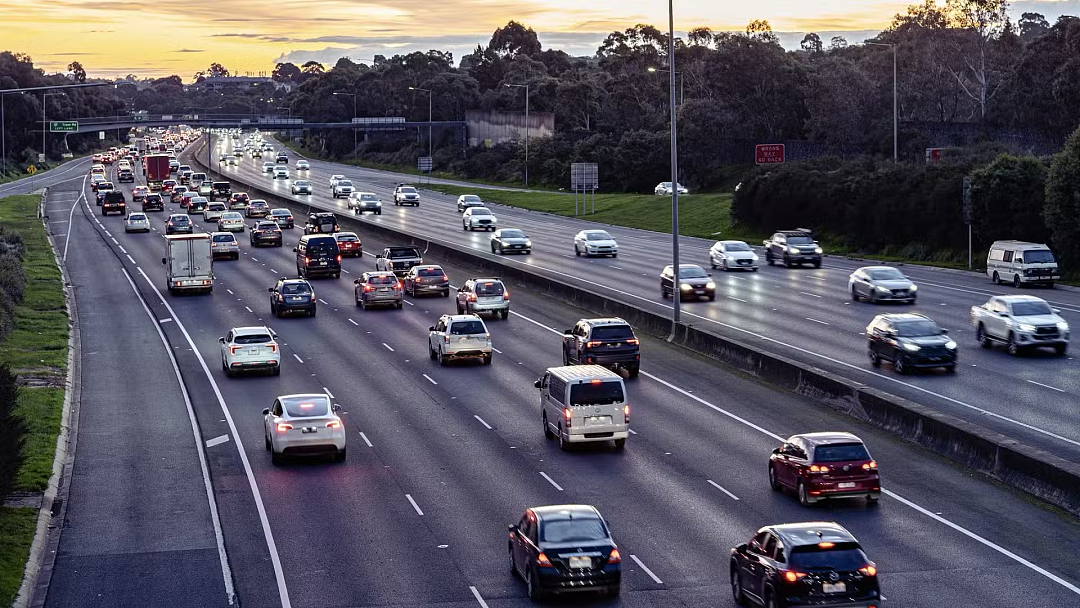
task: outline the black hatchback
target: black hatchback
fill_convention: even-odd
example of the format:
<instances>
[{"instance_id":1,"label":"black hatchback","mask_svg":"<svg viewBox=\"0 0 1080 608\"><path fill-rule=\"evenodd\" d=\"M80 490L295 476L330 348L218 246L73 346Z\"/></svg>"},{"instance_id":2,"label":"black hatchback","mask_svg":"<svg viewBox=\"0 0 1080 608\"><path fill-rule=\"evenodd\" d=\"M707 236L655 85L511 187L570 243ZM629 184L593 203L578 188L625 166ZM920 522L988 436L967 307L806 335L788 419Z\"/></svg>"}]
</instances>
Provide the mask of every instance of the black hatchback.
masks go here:
<instances>
[{"instance_id":1,"label":"black hatchback","mask_svg":"<svg viewBox=\"0 0 1080 608\"><path fill-rule=\"evenodd\" d=\"M884 361L892 363L895 371L900 374L906 374L914 370L941 367L950 373L955 372L958 356L958 346L947 334L947 330L940 328L930 317L915 313L879 314L866 328L868 343L868 355L872 364L877 367Z\"/></svg>"},{"instance_id":2,"label":"black hatchback","mask_svg":"<svg viewBox=\"0 0 1080 608\"><path fill-rule=\"evenodd\" d=\"M621 556L605 521L596 508L589 505L558 505L528 508L517 523L509 526L508 559L513 574L524 578L530 599L536 600L546 595L582 592L600 592L612 597L618 596L621 582Z\"/></svg>"},{"instance_id":3,"label":"black hatchback","mask_svg":"<svg viewBox=\"0 0 1080 608\"><path fill-rule=\"evenodd\" d=\"M303 235L294 249L296 253L296 265L298 275L305 278L320 275L330 276L335 279L340 278L341 270L341 257L338 245L334 235Z\"/></svg>"},{"instance_id":4,"label":"black hatchback","mask_svg":"<svg viewBox=\"0 0 1080 608\"><path fill-rule=\"evenodd\" d=\"M862 608L878 608L882 604L876 564L869 559L856 539L839 524L828 522L809 522L768 526L759 529L748 543L741 544L731 550L730 569L731 588L736 604L745 606L749 599L764 606L800 606Z\"/></svg>"}]
</instances>

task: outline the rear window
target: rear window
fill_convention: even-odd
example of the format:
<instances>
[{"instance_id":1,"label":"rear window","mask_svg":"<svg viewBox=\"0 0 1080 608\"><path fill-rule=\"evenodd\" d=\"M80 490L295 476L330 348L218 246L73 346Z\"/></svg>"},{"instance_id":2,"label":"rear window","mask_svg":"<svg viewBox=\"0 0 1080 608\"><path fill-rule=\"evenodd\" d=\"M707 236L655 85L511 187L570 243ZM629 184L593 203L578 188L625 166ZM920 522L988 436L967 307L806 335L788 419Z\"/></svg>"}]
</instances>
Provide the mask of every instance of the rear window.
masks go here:
<instances>
[{"instance_id":1,"label":"rear window","mask_svg":"<svg viewBox=\"0 0 1080 608\"><path fill-rule=\"evenodd\" d=\"M320 396L314 396L310 398L298 399L283 399L284 408L290 417L306 417L327 416L330 410L330 404L327 398Z\"/></svg>"},{"instance_id":2,"label":"rear window","mask_svg":"<svg viewBox=\"0 0 1080 608\"><path fill-rule=\"evenodd\" d=\"M485 327L481 321L471 320L473 321L461 321L453 322L450 328L450 335L470 335L487 333Z\"/></svg>"},{"instance_id":3,"label":"rear window","mask_svg":"<svg viewBox=\"0 0 1080 608\"><path fill-rule=\"evenodd\" d=\"M417 191L413 188L409 187L402 187L399 191L404 194L415 194L416 192Z\"/></svg>"},{"instance_id":4,"label":"rear window","mask_svg":"<svg viewBox=\"0 0 1080 608\"><path fill-rule=\"evenodd\" d=\"M488 282L476 283L475 288L475 292L479 295L483 295L487 296L494 295L502 295L505 290L501 282L496 281L494 282Z\"/></svg>"},{"instance_id":5,"label":"rear window","mask_svg":"<svg viewBox=\"0 0 1080 608\"><path fill-rule=\"evenodd\" d=\"M819 446L814 449L814 462L837 462L859 460L869 460L870 456L864 445L860 443L851 443L847 444L835 444Z\"/></svg>"},{"instance_id":6,"label":"rear window","mask_svg":"<svg viewBox=\"0 0 1080 608\"><path fill-rule=\"evenodd\" d=\"M329 253L337 250L337 245L336 240L332 237L324 237L320 238L315 238L307 241L307 251L314 253Z\"/></svg>"},{"instance_id":7,"label":"rear window","mask_svg":"<svg viewBox=\"0 0 1080 608\"><path fill-rule=\"evenodd\" d=\"M335 235L337 240L343 242L353 242L360 241L358 237L354 235L344 234Z\"/></svg>"},{"instance_id":8,"label":"rear window","mask_svg":"<svg viewBox=\"0 0 1080 608\"><path fill-rule=\"evenodd\" d=\"M397 279L393 276L383 275L375 275L370 277L369 278L368 283L378 285L392 285L397 283Z\"/></svg>"},{"instance_id":9,"label":"rear window","mask_svg":"<svg viewBox=\"0 0 1080 608\"><path fill-rule=\"evenodd\" d=\"M559 543L585 542L606 540L609 536L601 520L591 518L585 519L579 518L544 522L541 529L541 540L546 542Z\"/></svg>"},{"instance_id":10,"label":"rear window","mask_svg":"<svg viewBox=\"0 0 1080 608\"><path fill-rule=\"evenodd\" d=\"M622 383L618 381L603 381L572 384L570 390L570 401L572 405L597 405L619 403L624 400L623 387Z\"/></svg>"},{"instance_id":11,"label":"rear window","mask_svg":"<svg viewBox=\"0 0 1080 608\"><path fill-rule=\"evenodd\" d=\"M444 274L442 270L438 268L422 268L417 271L417 275L424 277L440 277Z\"/></svg>"},{"instance_id":12,"label":"rear window","mask_svg":"<svg viewBox=\"0 0 1080 608\"><path fill-rule=\"evenodd\" d=\"M230 234L224 235L213 235L213 242L233 242L235 241L234 237Z\"/></svg>"},{"instance_id":13,"label":"rear window","mask_svg":"<svg viewBox=\"0 0 1080 608\"><path fill-rule=\"evenodd\" d=\"M591 335L592 338L598 340L629 339L636 337L631 327L627 325L610 325L612 326L593 327Z\"/></svg>"},{"instance_id":14,"label":"rear window","mask_svg":"<svg viewBox=\"0 0 1080 608\"><path fill-rule=\"evenodd\" d=\"M420 257L417 249L412 247L390 247L388 253L389 257Z\"/></svg>"},{"instance_id":15,"label":"rear window","mask_svg":"<svg viewBox=\"0 0 1080 608\"><path fill-rule=\"evenodd\" d=\"M208 209L210 210L221 211L226 209L225 203L214 202L216 203L208 203Z\"/></svg>"},{"instance_id":16,"label":"rear window","mask_svg":"<svg viewBox=\"0 0 1080 608\"><path fill-rule=\"evenodd\" d=\"M793 548L789 561L791 567L806 570L824 569L842 571L854 571L867 565L869 561L866 556L856 543L837 543L833 548L823 549L816 545L800 546Z\"/></svg>"},{"instance_id":17,"label":"rear window","mask_svg":"<svg viewBox=\"0 0 1080 608\"><path fill-rule=\"evenodd\" d=\"M311 289L309 285L301 283L289 283L283 285L281 289L281 293L292 295L306 294L311 293Z\"/></svg>"},{"instance_id":18,"label":"rear window","mask_svg":"<svg viewBox=\"0 0 1080 608\"><path fill-rule=\"evenodd\" d=\"M247 335L238 335L234 337L234 343L239 344L257 344L268 343L272 341L272 339L269 334L251 334Z\"/></svg>"}]
</instances>

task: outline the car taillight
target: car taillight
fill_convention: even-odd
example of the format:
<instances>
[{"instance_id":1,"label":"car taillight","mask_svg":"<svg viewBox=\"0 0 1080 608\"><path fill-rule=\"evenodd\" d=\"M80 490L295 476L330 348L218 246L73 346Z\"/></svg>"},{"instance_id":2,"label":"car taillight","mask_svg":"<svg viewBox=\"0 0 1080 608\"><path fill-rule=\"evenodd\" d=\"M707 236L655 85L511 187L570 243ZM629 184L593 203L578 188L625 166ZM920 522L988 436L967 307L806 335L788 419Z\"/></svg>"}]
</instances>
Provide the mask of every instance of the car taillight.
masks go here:
<instances>
[{"instance_id":1,"label":"car taillight","mask_svg":"<svg viewBox=\"0 0 1080 608\"><path fill-rule=\"evenodd\" d=\"M537 556L536 560L538 566L543 567L553 567L548 557L541 551Z\"/></svg>"},{"instance_id":2,"label":"car taillight","mask_svg":"<svg viewBox=\"0 0 1080 608\"><path fill-rule=\"evenodd\" d=\"M628 405L624 405L623 411L624 415L624 422L625 424L629 424L630 416L630 410Z\"/></svg>"},{"instance_id":3,"label":"car taillight","mask_svg":"<svg viewBox=\"0 0 1080 608\"><path fill-rule=\"evenodd\" d=\"M476 302L476 295L473 293L469 293L467 297L468 301Z\"/></svg>"},{"instance_id":4,"label":"car taillight","mask_svg":"<svg viewBox=\"0 0 1080 608\"><path fill-rule=\"evenodd\" d=\"M369 284L364 286L364 290L365 292L369 292L374 290L374 288L373 286Z\"/></svg>"},{"instance_id":5,"label":"car taillight","mask_svg":"<svg viewBox=\"0 0 1080 608\"><path fill-rule=\"evenodd\" d=\"M276 426L276 430L279 432L285 432L294 428L290 423L278 423Z\"/></svg>"},{"instance_id":6,"label":"car taillight","mask_svg":"<svg viewBox=\"0 0 1080 608\"><path fill-rule=\"evenodd\" d=\"M416 277L415 282L416 283L422 283L422 281L423 281L421 277Z\"/></svg>"},{"instance_id":7,"label":"car taillight","mask_svg":"<svg viewBox=\"0 0 1080 608\"><path fill-rule=\"evenodd\" d=\"M240 349L241 351L243 347L237 346L232 346L231 349L231 354L235 355Z\"/></svg>"},{"instance_id":8,"label":"car taillight","mask_svg":"<svg viewBox=\"0 0 1080 608\"><path fill-rule=\"evenodd\" d=\"M442 281L448 281L448 279L447 275L443 274L441 278Z\"/></svg>"},{"instance_id":9,"label":"car taillight","mask_svg":"<svg viewBox=\"0 0 1080 608\"><path fill-rule=\"evenodd\" d=\"M572 410L567 406L564 410L564 414L565 426L568 428L572 425Z\"/></svg>"},{"instance_id":10,"label":"car taillight","mask_svg":"<svg viewBox=\"0 0 1080 608\"><path fill-rule=\"evenodd\" d=\"M340 263L342 261L342 257L340 254L336 256L336 261Z\"/></svg>"},{"instance_id":11,"label":"car taillight","mask_svg":"<svg viewBox=\"0 0 1080 608\"><path fill-rule=\"evenodd\" d=\"M270 344L266 346L269 348L270 348L271 351L276 353L277 351L277 345L275 344Z\"/></svg>"},{"instance_id":12,"label":"car taillight","mask_svg":"<svg viewBox=\"0 0 1080 608\"><path fill-rule=\"evenodd\" d=\"M863 573L866 576L872 577L876 576L876 566L873 564L869 564L861 568L859 568L859 572Z\"/></svg>"},{"instance_id":13,"label":"car taillight","mask_svg":"<svg viewBox=\"0 0 1080 608\"><path fill-rule=\"evenodd\" d=\"M872 462L862 464L862 468L865 470L877 470L878 466L876 462L877 461L870 461Z\"/></svg>"},{"instance_id":14,"label":"car taillight","mask_svg":"<svg viewBox=\"0 0 1080 608\"><path fill-rule=\"evenodd\" d=\"M786 570L782 572L784 580L788 582L793 583L806 576L808 576L804 573L795 571Z\"/></svg>"},{"instance_id":15,"label":"car taillight","mask_svg":"<svg viewBox=\"0 0 1080 608\"><path fill-rule=\"evenodd\" d=\"M304 263L307 264L309 263L309 259L306 255L304 258Z\"/></svg>"},{"instance_id":16,"label":"car taillight","mask_svg":"<svg viewBox=\"0 0 1080 608\"><path fill-rule=\"evenodd\" d=\"M621 555L617 548L613 548L610 553L607 562L609 564L617 564L621 563Z\"/></svg>"},{"instance_id":17,"label":"car taillight","mask_svg":"<svg viewBox=\"0 0 1080 608\"><path fill-rule=\"evenodd\" d=\"M507 289L503 294L503 298L504 300L508 300L510 299L510 295Z\"/></svg>"},{"instance_id":18,"label":"car taillight","mask_svg":"<svg viewBox=\"0 0 1080 608\"><path fill-rule=\"evenodd\" d=\"M829 473L829 467L822 465L811 465L809 471L816 473Z\"/></svg>"},{"instance_id":19,"label":"car taillight","mask_svg":"<svg viewBox=\"0 0 1080 608\"><path fill-rule=\"evenodd\" d=\"M398 281L396 284L396 288L398 289L402 289L402 285L401 281Z\"/></svg>"},{"instance_id":20,"label":"car taillight","mask_svg":"<svg viewBox=\"0 0 1080 608\"><path fill-rule=\"evenodd\" d=\"M632 339L627 339L625 342L628 344L638 345L639 344L639 340L635 338L630 338Z\"/></svg>"},{"instance_id":21,"label":"car taillight","mask_svg":"<svg viewBox=\"0 0 1080 608\"><path fill-rule=\"evenodd\" d=\"M602 342L598 341L590 341L586 342L586 348L590 348L598 346L602 344Z\"/></svg>"},{"instance_id":22,"label":"car taillight","mask_svg":"<svg viewBox=\"0 0 1080 608\"><path fill-rule=\"evenodd\" d=\"M328 428L332 428L336 429L341 427L341 425L340 421L334 420L330 421L326 424L327 429Z\"/></svg>"}]
</instances>

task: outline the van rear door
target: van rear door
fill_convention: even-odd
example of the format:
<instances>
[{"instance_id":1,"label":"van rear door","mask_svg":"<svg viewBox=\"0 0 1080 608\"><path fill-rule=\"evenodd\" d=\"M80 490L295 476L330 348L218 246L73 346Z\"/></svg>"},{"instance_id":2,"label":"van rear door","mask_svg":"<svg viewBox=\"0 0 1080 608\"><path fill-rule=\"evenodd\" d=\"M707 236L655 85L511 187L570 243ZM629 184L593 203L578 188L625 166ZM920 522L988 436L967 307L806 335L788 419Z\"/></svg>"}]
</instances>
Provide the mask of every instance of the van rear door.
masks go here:
<instances>
[{"instance_id":1,"label":"van rear door","mask_svg":"<svg viewBox=\"0 0 1080 608\"><path fill-rule=\"evenodd\" d=\"M621 379L612 378L574 381L569 387L569 396L571 415L570 433L588 435L596 433L609 433L626 431L625 414L625 390Z\"/></svg>"}]
</instances>

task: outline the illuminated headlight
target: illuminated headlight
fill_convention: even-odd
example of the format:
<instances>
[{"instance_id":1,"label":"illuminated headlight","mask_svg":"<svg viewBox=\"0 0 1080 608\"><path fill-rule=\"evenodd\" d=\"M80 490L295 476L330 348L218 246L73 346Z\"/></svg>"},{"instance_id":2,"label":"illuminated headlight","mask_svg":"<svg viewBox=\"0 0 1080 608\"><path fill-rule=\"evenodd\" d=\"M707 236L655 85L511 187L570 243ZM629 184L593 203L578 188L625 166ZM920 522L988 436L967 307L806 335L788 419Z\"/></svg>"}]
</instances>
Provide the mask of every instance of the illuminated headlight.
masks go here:
<instances>
[{"instance_id":1,"label":"illuminated headlight","mask_svg":"<svg viewBox=\"0 0 1080 608\"><path fill-rule=\"evenodd\" d=\"M912 352L920 350L920 346L916 344L909 342L903 342L903 347L907 350Z\"/></svg>"},{"instance_id":2,"label":"illuminated headlight","mask_svg":"<svg viewBox=\"0 0 1080 608\"><path fill-rule=\"evenodd\" d=\"M789 247L788 249L788 253L794 254L798 254L799 252L799 250L797 248L793 247Z\"/></svg>"},{"instance_id":3,"label":"illuminated headlight","mask_svg":"<svg viewBox=\"0 0 1080 608\"><path fill-rule=\"evenodd\" d=\"M1032 332L1036 331L1036 327L1034 325L1026 324L1019 324L1018 327L1019 330L1025 332Z\"/></svg>"},{"instance_id":4,"label":"illuminated headlight","mask_svg":"<svg viewBox=\"0 0 1080 608\"><path fill-rule=\"evenodd\" d=\"M913 292L918 290L918 289L917 285L912 284L911 286L910 284L909 290Z\"/></svg>"},{"instance_id":5,"label":"illuminated headlight","mask_svg":"<svg viewBox=\"0 0 1080 608\"><path fill-rule=\"evenodd\" d=\"M706 285L706 289L710 290L714 290L716 286L714 282L713 281L709 281Z\"/></svg>"},{"instance_id":6,"label":"illuminated headlight","mask_svg":"<svg viewBox=\"0 0 1080 608\"><path fill-rule=\"evenodd\" d=\"M381 201L380 202L376 202L376 206L379 207L381 207L382 204Z\"/></svg>"},{"instance_id":7,"label":"illuminated headlight","mask_svg":"<svg viewBox=\"0 0 1080 608\"><path fill-rule=\"evenodd\" d=\"M890 293L890 289L886 288L888 287L881 286L880 285L875 287L876 290L883 293Z\"/></svg>"},{"instance_id":8,"label":"illuminated headlight","mask_svg":"<svg viewBox=\"0 0 1080 608\"><path fill-rule=\"evenodd\" d=\"M1069 327L1068 323L1064 321L1061 321L1056 324L1058 330L1061 331L1068 331Z\"/></svg>"},{"instance_id":9,"label":"illuminated headlight","mask_svg":"<svg viewBox=\"0 0 1080 608\"><path fill-rule=\"evenodd\" d=\"M757 255L753 255L750 258L752 262L757 262L759 259Z\"/></svg>"},{"instance_id":10,"label":"illuminated headlight","mask_svg":"<svg viewBox=\"0 0 1080 608\"><path fill-rule=\"evenodd\" d=\"M815 253L817 254L821 254L823 253L823 249L819 247L816 247L815 249Z\"/></svg>"},{"instance_id":11,"label":"illuminated headlight","mask_svg":"<svg viewBox=\"0 0 1080 608\"><path fill-rule=\"evenodd\" d=\"M531 248L532 242L531 244L531 240L527 239L525 243L525 246Z\"/></svg>"},{"instance_id":12,"label":"illuminated headlight","mask_svg":"<svg viewBox=\"0 0 1080 608\"><path fill-rule=\"evenodd\" d=\"M691 290L692 286L688 284L681 284L680 289L686 291Z\"/></svg>"}]
</instances>

